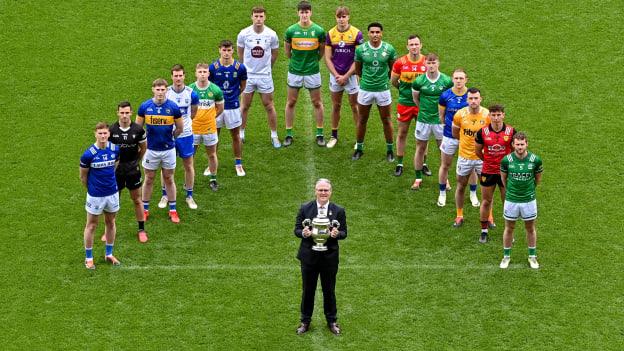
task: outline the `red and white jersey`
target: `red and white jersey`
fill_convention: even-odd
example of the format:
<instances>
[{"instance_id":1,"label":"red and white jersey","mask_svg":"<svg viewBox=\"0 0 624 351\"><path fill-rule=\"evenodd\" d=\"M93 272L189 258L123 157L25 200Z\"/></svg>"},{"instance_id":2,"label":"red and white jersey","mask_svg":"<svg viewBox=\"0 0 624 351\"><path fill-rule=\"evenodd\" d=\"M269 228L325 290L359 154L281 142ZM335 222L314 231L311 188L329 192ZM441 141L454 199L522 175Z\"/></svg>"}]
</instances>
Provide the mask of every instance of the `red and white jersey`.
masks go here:
<instances>
[{"instance_id":1,"label":"red and white jersey","mask_svg":"<svg viewBox=\"0 0 624 351\"><path fill-rule=\"evenodd\" d=\"M265 26L261 33L256 33L252 25L240 31L237 38L237 46L244 49L243 62L247 69L248 78L264 78L271 77L272 70L271 63L272 54L271 50L278 49L279 45L278 38L276 32Z\"/></svg>"},{"instance_id":2,"label":"red and white jersey","mask_svg":"<svg viewBox=\"0 0 624 351\"><path fill-rule=\"evenodd\" d=\"M477 132L475 139L476 143L483 145L483 155L484 159L482 173L487 174L500 174L500 163L503 157L512 151L512 142L513 136L516 132L513 127L503 124L502 128L499 132L493 131L491 123Z\"/></svg>"}]
</instances>

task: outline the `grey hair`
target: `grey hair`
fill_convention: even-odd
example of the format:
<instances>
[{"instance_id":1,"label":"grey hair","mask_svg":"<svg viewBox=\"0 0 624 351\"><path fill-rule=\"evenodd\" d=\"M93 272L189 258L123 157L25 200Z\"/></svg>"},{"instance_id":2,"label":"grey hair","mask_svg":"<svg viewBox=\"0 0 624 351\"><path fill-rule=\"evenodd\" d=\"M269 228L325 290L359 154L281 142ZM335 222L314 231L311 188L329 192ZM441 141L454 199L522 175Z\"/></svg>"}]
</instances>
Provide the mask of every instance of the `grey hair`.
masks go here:
<instances>
[{"instance_id":1,"label":"grey hair","mask_svg":"<svg viewBox=\"0 0 624 351\"><path fill-rule=\"evenodd\" d=\"M320 178L316 181L315 185L315 189L320 183L327 183L330 187L330 191L332 188L332 184L330 180L326 178Z\"/></svg>"}]
</instances>

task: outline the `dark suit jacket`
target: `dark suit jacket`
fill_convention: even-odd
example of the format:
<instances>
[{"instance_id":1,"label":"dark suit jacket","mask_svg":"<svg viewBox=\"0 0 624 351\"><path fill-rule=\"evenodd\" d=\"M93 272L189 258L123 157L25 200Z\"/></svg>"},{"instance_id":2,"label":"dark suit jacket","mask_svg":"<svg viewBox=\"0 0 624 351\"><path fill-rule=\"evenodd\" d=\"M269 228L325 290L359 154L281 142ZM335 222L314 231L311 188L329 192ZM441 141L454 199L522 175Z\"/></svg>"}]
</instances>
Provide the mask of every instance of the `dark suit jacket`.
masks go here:
<instances>
[{"instance_id":1,"label":"dark suit jacket","mask_svg":"<svg viewBox=\"0 0 624 351\"><path fill-rule=\"evenodd\" d=\"M337 265L339 261L339 249L338 240L344 240L347 236L347 225L345 209L329 201L327 216L330 221L337 220L340 224L338 238L328 238L326 245L328 250L324 252L313 251L311 248L315 243L311 237L304 238L302 234L303 227L302 222L306 219L314 219L317 215L317 204L315 199L313 201L303 204L300 208L296 218L294 235L302 239L300 245L297 257L303 264L314 264L323 261L328 264L333 264Z\"/></svg>"}]
</instances>

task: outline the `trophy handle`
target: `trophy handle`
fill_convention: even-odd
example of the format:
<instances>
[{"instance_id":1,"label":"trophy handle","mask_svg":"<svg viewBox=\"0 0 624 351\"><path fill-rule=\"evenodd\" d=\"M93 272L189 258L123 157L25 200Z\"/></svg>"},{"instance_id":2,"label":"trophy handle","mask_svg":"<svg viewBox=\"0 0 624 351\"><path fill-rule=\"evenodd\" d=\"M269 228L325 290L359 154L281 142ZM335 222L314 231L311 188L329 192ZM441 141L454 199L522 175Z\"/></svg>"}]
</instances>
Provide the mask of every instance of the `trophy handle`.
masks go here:
<instances>
[{"instance_id":1,"label":"trophy handle","mask_svg":"<svg viewBox=\"0 0 624 351\"><path fill-rule=\"evenodd\" d=\"M305 227L309 227L311 224L311 219L304 219L302 222L302 226Z\"/></svg>"},{"instance_id":2,"label":"trophy handle","mask_svg":"<svg viewBox=\"0 0 624 351\"><path fill-rule=\"evenodd\" d=\"M340 225L340 223L336 220L332 220L331 225L334 228L339 229Z\"/></svg>"}]
</instances>

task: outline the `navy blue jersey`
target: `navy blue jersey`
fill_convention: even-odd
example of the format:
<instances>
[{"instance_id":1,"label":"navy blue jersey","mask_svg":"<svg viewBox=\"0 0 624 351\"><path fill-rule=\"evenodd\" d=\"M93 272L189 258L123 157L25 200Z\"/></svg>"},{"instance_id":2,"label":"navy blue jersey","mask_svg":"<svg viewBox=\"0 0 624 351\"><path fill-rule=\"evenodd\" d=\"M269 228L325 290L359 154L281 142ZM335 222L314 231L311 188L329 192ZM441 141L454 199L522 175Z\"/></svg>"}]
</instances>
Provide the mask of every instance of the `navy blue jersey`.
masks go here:
<instances>
[{"instance_id":1,"label":"navy blue jersey","mask_svg":"<svg viewBox=\"0 0 624 351\"><path fill-rule=\"evenodd\" d=\"M118 192L115 174L115 164L119 156L119 147L109 141L106 147L102 149L98 148L97 144L91 145L83 154L80 159L80 167L89 169L87 180L87 190L88 194L94 197L103 197L112 195Z\"/></svg>"},{"instance_id":2,"label":"navy blue jersey","mask_svg":"<svg viewBox=\"0 0 624 351\"><path fill-rule=\"evenodd\" d=\"M146 128L147 148L156 151L166 151L174 148L175 144L173 135L174 127L174 120L182 117L180 109L175 102L166 99L163 104L157 105L151 98L142 103L139 108L137 114L144 119L144 123Z\"/></svg>"},{"instance_id":3,"label":"navy blue jersey","mask_svg":"<svg viewBox=\"0 0 624 351\"><path fill-rule=\"evenodd\" d=\"M453 118L456 112L464 107L468 106L467 99L467 92L460 96L456 95L453 91L453 88L450 88L442 93L439 99L439 105L446 108L445 113L445 117L444 136L449 138L453 138L452 133Z\"/></svg>"},{"instance_id":4,"label":"navy blue jersey","mask_svg":"<svg viewBox=\"0 0 624 351\"><path fill-rule=\"evenodd\" d=\"M217 85L223 92L225 102L224 109L235 109L240 106L239 97L241 93L240 88L240 83L247 80L247 71L245 65L235 60L230 66L223 66L218 59L210 65L209 70L210 71L209 80Z\"/></svg>"}]
</instances>

